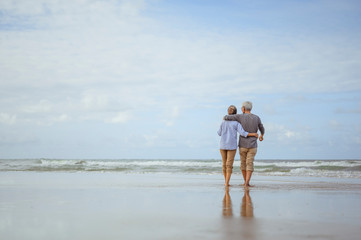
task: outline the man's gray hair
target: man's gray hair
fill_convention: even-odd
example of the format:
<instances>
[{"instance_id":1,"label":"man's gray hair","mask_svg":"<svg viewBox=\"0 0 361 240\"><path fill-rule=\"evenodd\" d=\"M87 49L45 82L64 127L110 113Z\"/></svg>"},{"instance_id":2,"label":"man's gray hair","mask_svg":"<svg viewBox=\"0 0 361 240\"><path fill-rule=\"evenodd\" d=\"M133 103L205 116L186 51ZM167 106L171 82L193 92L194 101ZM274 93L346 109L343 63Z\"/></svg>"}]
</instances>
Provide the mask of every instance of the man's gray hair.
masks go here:
<instances>
[{"instance_id":1,"label":"man's gray hair","mask_svg":"<svg viewBox=\"0 0 361 240\"><path fill-rule=\"evenodd\" d=\"M245 110L250 111L252 110L252 102L248 101L246 101L242 103L242 107L246 108L245 109Z\"/></svg>"},{"instance_id":2,"label":"man's gray hair","mask_svg":"<svg viewBox=\"0 0 361 240\"><path fill-rule=\"evenodd\" d=\"M232 105L230 105L228 109L232 109L232 114L237 114L237 110L236 106Z\"/></svg>"}]
</instances>

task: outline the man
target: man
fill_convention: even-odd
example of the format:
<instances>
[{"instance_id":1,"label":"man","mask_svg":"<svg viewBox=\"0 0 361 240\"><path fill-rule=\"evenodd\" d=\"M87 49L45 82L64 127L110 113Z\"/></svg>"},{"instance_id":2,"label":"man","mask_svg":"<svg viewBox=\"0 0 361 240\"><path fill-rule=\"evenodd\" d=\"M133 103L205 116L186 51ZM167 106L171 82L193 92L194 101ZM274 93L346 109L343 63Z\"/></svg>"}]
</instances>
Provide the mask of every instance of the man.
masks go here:
<instances>
[{"instance_id":1,"label":"man","mask_svg":"<svg viewBox=\"0 0 361 240\"><path fill-rule=\"evenodd\" d=\"M217 133L221 136L220 145L220 151L222 158L222 163L223 161L222 167L223 173L225 180L225 186L228 187L232 172L234 159L236 153L237 147L237 132L242 136L246 138L252 136L256 138L258 137L258 133L248 133L243 129L241 124L235 121L225 121L223 120ZM228 109L228 115L232 115L237 113L237 108L232 104Z\"/></svg>"},{"instance_id":2,"label":"man","mask_svg":"<svg viewBox=\"0 0 361 240\"><path fill-rule=\"evenodd\" d=\"M250 187L250 181L252 174L254 170L254 159L257 152L257 137L250 137L246 138L242 136L239 136L239 143L238 143L241 162L241 169L245 183L243 184L247 187ZM224 120L234 121L238 121L242 126L246 132L253 133L261 132L261 134L258 139L263 142L263 138L265 131L263 125L260 118L256 115L251 113L252 107L252 102L247 101L242 104L242 110L243 114L229 115L225 116Z\"/></svg>"}]
</instances>

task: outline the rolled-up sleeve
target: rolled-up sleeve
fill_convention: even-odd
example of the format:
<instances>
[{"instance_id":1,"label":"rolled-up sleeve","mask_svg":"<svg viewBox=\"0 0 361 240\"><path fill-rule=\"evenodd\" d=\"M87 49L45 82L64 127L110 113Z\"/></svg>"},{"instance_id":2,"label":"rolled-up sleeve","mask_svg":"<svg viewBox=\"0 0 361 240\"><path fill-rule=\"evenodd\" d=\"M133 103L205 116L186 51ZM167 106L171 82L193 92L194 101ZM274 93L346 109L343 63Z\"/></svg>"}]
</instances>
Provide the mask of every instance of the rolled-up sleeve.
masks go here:
<instances>
[{"instance_id":1,"label":"rolled-up sleeve","mask_svg":"<svg viewBox=\"0 0 361 240\"><path fill-rule=\"evenodd\" d=\"M265 133L265 130L263 125L261 121L259 121L258 127L262 135L266 134Z\"/></svg>"}]
</instances>

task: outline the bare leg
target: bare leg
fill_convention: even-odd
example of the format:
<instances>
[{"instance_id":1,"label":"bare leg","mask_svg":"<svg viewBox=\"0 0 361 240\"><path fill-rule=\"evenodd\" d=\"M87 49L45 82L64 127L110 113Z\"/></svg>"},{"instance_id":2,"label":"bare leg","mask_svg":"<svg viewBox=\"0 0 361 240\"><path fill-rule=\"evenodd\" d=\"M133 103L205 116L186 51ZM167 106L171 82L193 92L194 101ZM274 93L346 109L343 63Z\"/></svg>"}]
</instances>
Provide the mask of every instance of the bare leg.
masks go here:
<instances>
[{"instance_id":1,"label":"bare leg","mask_svg":"<svg viewBox=\"0 0 361 240\"><path fill-rule=\"evenodd\" d=\"M226 173L225 186L229 186L229 182L231 177L233 167L234 157L236 153L236 150L229 150L228 152L227 150L227 154L226 169Z\"/></svg>"},{"instance_id":2,"label":"bare leg","mask_svg":"<svg viewBox=\"0 0 361 240\"><path fill-rule=\"evenodd\" d=\"M230 186L229 183L231 176L232 173L226 173L225 184L225 186Z\"/></svg>"},{"instance_id":3,"label":"bare leg","mask_svg":"<svg viewBox=\"0 0 361 240\"><path fill-rule=\"evenodd\" d=\"M220 149L220 151L222 158L222 165L223 173L225 181L226 182L227 177L226 172L226 168L227 154L227 150Z\"/></svg>"},{"instance_id":4,"label":"bare leg","mask_svg":"<svg viewBox=\"0 0 361 240\"><path fill-rule=\"evenodd\" d=\"M248 152L246 162L246 177L245 186L248 187L253 187L250 184L251 177L253 172L254 166L253 167L254 158L257 152L257 148L250 148L252 149L248 149Z\"/></svg>"},{"instance_id":5,"label":"bare leg","mask_svg":"<svg viewBox=\"0 0 361 240\"><path fill-rule=\"evenodd\" d=\"M246 171L246 179L245 186L248 187L253 187L249 184L253 171Z\"/></svg>"},{"instance_id":6,"label":"bare leg","mask_svg":"<svg viewBox=\"0 0 361 240\"><path fill-rule=\"evenodd\" d=\"M241 164L240 168L241 166L241 171L243 176L244 182L244 186L246 183L246 167L247 151L249 151L245 148L241 148L240 146L239 151Z\"/></svg>"},{"instance_id":7,"label":"bare leg","mask_svg":"<svg viewBox=\"0 0 361 240\"><path fill-rule=\"evenodd\" d=\"M246 182L246 170L242 170L242 173L244 181L244 186Z\"/></svg>"}]
</instances>

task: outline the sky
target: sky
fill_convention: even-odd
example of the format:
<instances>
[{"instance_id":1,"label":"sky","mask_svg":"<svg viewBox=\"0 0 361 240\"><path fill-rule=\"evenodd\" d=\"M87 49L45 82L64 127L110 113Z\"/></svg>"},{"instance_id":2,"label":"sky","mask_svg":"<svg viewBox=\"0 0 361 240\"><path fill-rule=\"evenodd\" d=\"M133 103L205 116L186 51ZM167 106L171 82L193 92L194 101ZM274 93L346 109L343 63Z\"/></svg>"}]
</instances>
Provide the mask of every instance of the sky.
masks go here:
<instances>
[{"instance_id":1,"label":"sky","mask_svg":"<svg viewBox=\"0 0 361 240\"><path fill-rule=\"evenodd\" d=\"M259 142L257 159L361 159L361 3L357 0L303 0L272 1L228 0L101 0L2 0L0 7L0 158L133 159L220 159L218 129L229 105L235 105L240 109L243 101L252 101L252 112L260 117L266 131L263 142Z\"/></svg>"}]
</instances>

